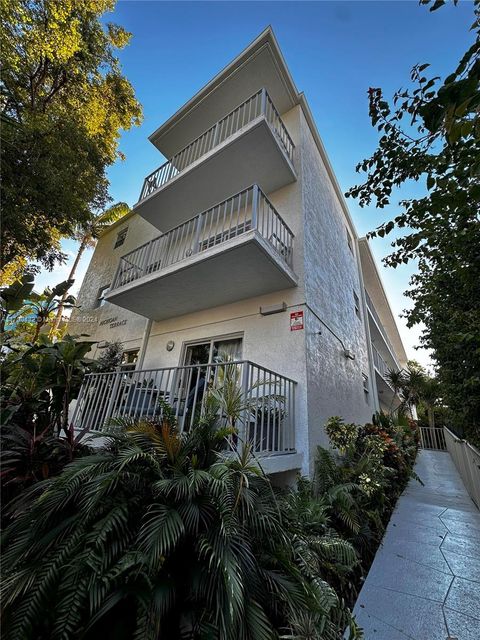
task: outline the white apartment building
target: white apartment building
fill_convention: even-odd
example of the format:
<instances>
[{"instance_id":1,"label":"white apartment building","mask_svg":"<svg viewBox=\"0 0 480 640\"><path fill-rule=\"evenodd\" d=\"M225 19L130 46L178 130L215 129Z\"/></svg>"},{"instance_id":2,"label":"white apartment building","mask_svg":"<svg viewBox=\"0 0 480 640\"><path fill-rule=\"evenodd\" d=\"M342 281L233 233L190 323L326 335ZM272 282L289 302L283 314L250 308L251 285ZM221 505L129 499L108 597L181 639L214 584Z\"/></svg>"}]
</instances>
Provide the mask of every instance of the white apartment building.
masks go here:
<instances>
[{"instance_id":1,"label":"white apartment building","mask_svg":"<svg viewBox=\"0 0 480 640\"><path fill-rule=\"evenodd\" d=\"M71 334L87 334L97 342L92 355L97 358L106 342L121 341L125 351L122 371L87 376L72 418L76 427L99 429L111 416L154 416L163 399L175 409L180 428L189 429L211 385L222 385L226 376L234 377L244 402L244 413L239 425L239 437L250 442L266 471L286 480L297 470L310 474L317 444L327 444L323 424L333 414L355 422L369 421L376 410L389 408L396 402L385 372L406 366L405 351L367 240L358 237L304 95L296 88L270 27L148 138L168 160L145 179L138 201L131 213L110 227L99 240L79 295L77 309L68 328ZM236 365L222 365L226 359Z\"/></svg>"}]
</instances>

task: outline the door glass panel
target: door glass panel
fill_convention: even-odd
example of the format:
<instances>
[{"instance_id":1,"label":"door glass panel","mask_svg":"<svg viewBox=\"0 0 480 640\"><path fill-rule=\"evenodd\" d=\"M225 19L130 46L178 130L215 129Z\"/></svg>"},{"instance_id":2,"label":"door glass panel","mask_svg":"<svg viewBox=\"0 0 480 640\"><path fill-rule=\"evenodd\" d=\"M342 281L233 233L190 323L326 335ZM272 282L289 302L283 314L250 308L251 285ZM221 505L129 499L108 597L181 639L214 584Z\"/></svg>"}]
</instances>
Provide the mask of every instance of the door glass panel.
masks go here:
<instances>
[{"instance_id":1,"label":"door glass panel","mask_svg":"<svg viewBox=\"0 0 480 640\"><path fill-rule=\"evenodd\" d=\"M185 356L184 365L201 364L205 364L210 361L210 357L211 341L205 343L190 345L186 348Z\"/></svg>"},{"instance_id":2,"label":"door glass panel","mask_svg":"<svg viewBox=\"0 0 480 640\"><path fill-rule=\"evenodd\" d=\"M213 353L212 360L213 362L236 361L241 359L242 355L242 339L240 338L216 341L213 343Z\"/></svg>"}]
</instances>

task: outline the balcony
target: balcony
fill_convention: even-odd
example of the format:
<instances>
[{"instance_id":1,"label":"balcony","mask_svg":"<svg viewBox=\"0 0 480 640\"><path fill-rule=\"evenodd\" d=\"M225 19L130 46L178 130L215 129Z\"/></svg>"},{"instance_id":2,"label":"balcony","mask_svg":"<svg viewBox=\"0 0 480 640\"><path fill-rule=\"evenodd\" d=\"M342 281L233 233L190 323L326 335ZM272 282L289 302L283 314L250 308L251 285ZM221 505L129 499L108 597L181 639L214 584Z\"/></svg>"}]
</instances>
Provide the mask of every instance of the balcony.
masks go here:
<instances>
[{"instance_id":1,"label":"balcony","mask_svg":"<svg viewBox=\"0 0 480 640\"><path fill-rule=\"evenodd\" d=\"M387 368L400 370L402 368L398 361L395 350L389 338L382 322L367 291L365 290L366 301L367 303L367 308L370 314L370 328L373 341L374 340L382 340L385 346L386 350L389 354L393 365Z\"/></svg>"},{"instance_id":2,"label":"balcony","mask_svg":"<svg viewBox=\"0 0 480 640\"><path fill-rule=\"evenodd\" d=\"M254 185L132 251L121 258L107 301L155 320L161 320L296 286L297 279L292 269L294 235L258 186Z\"/></svg>"},{"instance_id":3,"label":"balcony","mask_svg":"<svg viewBox=\"0 0 480 640\"><path fill-rule=\"evenodd\" d=\"M186 366L182 367L113 372L86 375L78 397L72 421L75 429L95 431L105 431L112 419L160 418L166 402L173 410L176 423L180 431L189 431L205 413L208 390L214 388L221 390L224 385L233 388L237 387L240 392L241 417L234 426L236 433L226 440L226 449L235 449L240 442L249 442L255 454L262 455L295 454L295 381L249 361L239 361ZM216 420L219 427L229 424L229 418L218 409Z\"/></svg>"},{"instance_id":4,"label":"balcony","mask_svg":"<svg viewBox=\"0 0 480 640\"><path fill-rule=\"evenodd\" d=\"M258 183L265 192L272 192L296 179L293 163L294 145L279 115L265 89L262 89L249 98L188 145L146 178L135 210L157 228L165 230L187 220L195 210L207 208L212 202L224 200L230 194L246 188L253 183Z\"/></svg>"},{"instance_id":5,"label":"balcony","mask_svg":"<svg viewBox=\"0 0 480 640\"><path fill-rule=\"evenodd\" d=\"M387 363L373 343L372 344L373 363L376 375L376 384L380 399L381 404L383 404L386 410L391 411L399 406L401 402L400 398L388 378L388 373L391 368Z\"/></svg>"},{"instance_id":6,"label":"balcony","mask_svg":"<svg viewBox=\"0 0 480 640\"><path fill-rule=\"evenodd\" d=\"M389 384L387 380L388 376L389 368L386 362L381 355L377 348L372 344L373 361L375 369L387 384Z\"/></svg>"}]
</instances>

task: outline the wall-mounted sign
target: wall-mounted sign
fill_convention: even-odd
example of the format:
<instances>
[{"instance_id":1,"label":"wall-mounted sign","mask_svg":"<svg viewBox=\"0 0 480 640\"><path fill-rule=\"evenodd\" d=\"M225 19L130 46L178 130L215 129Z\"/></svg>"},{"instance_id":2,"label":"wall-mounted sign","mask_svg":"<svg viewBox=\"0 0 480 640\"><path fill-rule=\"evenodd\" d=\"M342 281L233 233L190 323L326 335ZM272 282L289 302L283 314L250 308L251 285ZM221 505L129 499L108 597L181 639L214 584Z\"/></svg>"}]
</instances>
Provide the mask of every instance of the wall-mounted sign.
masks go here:
<instances>
[{"instance_id":1,"label":"wall-mounted sign","mask_svg":"<svg viewBox=\"0 0 480 640\"><path fill-rule=\"evenodd\" d=\"M304 330L304 311L295 311L290 313L290 331Z\"/></svg>"},{"instance_id":2,"label":"wall-mounted sign","mask_svg":"<svg viewBox=\"0 0 480 640\"><path fill-rule=\"evenodd\" d=\"M119 321L117 316L113 317L110 317L103 320L99 322L99 326L104 326L102 325L110 324L109 325L111 329L117 327L122 326L127 324L127 319L124 319Z\"/></svg>"}]
</instances>

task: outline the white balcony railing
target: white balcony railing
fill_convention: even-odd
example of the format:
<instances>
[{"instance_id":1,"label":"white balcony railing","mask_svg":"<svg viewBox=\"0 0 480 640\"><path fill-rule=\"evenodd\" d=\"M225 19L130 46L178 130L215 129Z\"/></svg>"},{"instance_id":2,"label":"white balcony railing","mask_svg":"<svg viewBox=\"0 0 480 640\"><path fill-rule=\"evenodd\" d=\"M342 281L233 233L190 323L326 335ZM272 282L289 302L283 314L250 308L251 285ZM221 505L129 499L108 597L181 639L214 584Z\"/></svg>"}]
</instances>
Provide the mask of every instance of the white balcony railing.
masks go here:
<instances>
[{"instance_id":1,"label":"white balcony railing","mask_svg":"<svg viewBox=\"0 0 480 640\"><path fill-rule=\"evenodd\" d=\"M294 235L258 186L255 185L198 215L164 234L144 244L122 257L112 284L111 290L138 280L146 275L157 272L183 260L252 230L257 230L279 256L291 267Z\"/></svg>"},{"instance_id":2,"label":"white balcony railing","mask_svg":"<svg viewBox=\"0 0 480 640\"><path fill-rule=\"evenodd\" d=\"M209 390L228 387L230 394L237 394L241 414L234 425L236 433L231 437L230 446L235 447L239 441L250 443L255 453L281 454L293 452L295 447L294 434L295 389L296 383L292 380L249 361L238 361L169 368L128 371L122 370L108 373L88 374L85 378L77 402L73 418L74 428L101 431L115 418L160 418L167 402L173 411L179 430L183 432L192 429L200 417L206 413ZM220 427L230 425L228 417L219 408L216 419Z\"/></svg>"},{"instance_id":3,"label":"white balcony railing","mask_svg":"<svg viewBox=\"0 0 480 640\"><path fill-rule=\"evenodd\" d=\"M376 347L372 343L372 347L373 359L374 365L377 370L384 379L384 380L388 382L387 375L388 377L389 368L386 362L380 354Z\"/></svg>"},{"instance_id":4,"label":"white balcony railing","mask_svg":"<svg viewBox=\"0 0 480 640\"><path fill-rule=\"evenodd\" d=\"M260 116L264 116L276 135L288 157L293 160L294 145L279 114L265 89L262 89L249 98L175 155L169 160L145 178L139 200L140 202L171 180L193 163L232 136L245 126Z\"/></svg>"},{"instance_id":5,"label":"white balcony railing","mask_svg":"<svg viewBox=\"0 0 480 640\"><path fill-rule=\"evenodd\" d=\"M377 312L373 303L368 293L365 288L365 293L367 305L385 342L391 353L392 357L399 368L400 368L396 358L395 351L391 342Z\"/></svg>"}]
</instances>

